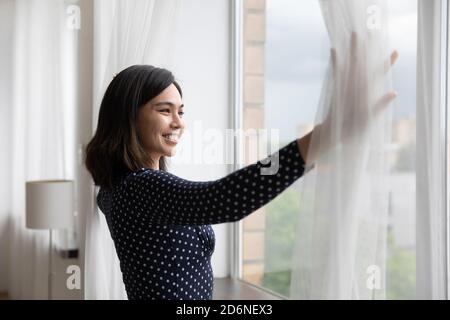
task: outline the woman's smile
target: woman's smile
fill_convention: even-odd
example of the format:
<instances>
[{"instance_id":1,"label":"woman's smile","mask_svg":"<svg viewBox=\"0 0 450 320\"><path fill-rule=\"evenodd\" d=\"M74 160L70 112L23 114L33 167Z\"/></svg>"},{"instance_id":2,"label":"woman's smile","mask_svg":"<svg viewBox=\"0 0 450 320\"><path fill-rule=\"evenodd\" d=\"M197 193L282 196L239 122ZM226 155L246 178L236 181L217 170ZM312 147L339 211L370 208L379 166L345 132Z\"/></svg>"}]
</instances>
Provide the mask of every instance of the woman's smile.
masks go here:
<instances>
[{"instance_id":1,"label":"woman's smile","mask_svg":"<svg viewBox=\"0 0 450 320\"><path fill-rule=\"evenodd\" d=\"M163 134L163 137L165 141L171 144L175 144L175 146L178 142L180 137L179 134Z\"/></svg>"}]
</instances>

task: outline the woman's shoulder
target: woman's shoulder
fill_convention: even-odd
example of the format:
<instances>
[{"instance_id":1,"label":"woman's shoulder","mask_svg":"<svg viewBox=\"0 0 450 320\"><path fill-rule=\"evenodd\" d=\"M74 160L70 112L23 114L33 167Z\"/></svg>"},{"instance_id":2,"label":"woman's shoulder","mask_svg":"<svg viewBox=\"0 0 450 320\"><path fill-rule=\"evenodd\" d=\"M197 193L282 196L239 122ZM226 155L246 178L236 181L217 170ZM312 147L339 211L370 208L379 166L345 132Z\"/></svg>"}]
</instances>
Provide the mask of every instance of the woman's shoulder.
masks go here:
<instances>
[{"instance_id":1,"label":"woman's shoulder","mask_svg":"<svg viewBox=\"0 0 450 320\"><path fill-rule=\"evenodd\" d=\"M127 172L124 176L123 180L127 180L150 176L166 176L171 175L168 171L152 169L144 167L139 169L132 171Z\"/></svg>"},{"instance_id":2,"label":"woman's shoulder","mask_svg":"<svg viewBox=\"0 0 450 320\"><path fill-rule=\"evenodd\" d=\"M173 180L175 176L167 171L148 168L141 168L136 170L128 172L122 176L117 187L121 188L122 187L133 186L133 185L145 183L145 184L153 182L158 183L161 181L169 181Z\"/></svg>"}]
</instances>

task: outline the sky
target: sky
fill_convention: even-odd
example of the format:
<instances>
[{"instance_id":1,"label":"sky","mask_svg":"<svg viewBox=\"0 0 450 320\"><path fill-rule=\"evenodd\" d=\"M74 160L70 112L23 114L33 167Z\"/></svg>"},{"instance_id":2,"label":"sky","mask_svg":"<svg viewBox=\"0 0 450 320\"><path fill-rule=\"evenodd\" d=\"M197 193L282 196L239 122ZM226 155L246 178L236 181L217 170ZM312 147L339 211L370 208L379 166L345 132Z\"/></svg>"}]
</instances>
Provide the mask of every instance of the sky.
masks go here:
<instances>
[{"instance_id":1,"label":"sky","mask_svg":"<svg viewBox=\"0 0 450 320\"><path fill-rule=\"evenodd\" d=\"M324 78L326 73L330 46L327 33L318 0L266 0L266 7L266 94L265 98L266 118L266 128L280 129L280 136L282 141L288 141L298 137L297 125L301 123L312 123L315 119ZM417 19L417 0L389 0L391 16L390 21L390 46L400 51L400 57L393 71L393 84L399 95L394 105L394 118L398 119L415 115L415 98Z\"/></svg>"}]
</instances>

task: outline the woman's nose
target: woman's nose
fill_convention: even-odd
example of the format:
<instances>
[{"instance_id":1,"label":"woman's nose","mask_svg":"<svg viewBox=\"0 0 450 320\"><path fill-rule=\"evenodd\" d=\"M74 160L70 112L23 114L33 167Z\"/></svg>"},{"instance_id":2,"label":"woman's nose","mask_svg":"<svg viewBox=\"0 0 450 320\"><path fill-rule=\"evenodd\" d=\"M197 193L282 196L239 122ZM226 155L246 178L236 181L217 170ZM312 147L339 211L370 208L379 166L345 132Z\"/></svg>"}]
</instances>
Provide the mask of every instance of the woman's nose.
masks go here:
<instances>
[{"instance_id":1,"label":"woman's nose","mask_svg":"<svg viewBox=\"0 0 450 320\"><path fill-rule=\"evenodd\" d=\"M171 126L175 128L183 128L184 126L184 121L178 113L175 113L172 117L172 119Z\"/></svg>"}]
</instances>

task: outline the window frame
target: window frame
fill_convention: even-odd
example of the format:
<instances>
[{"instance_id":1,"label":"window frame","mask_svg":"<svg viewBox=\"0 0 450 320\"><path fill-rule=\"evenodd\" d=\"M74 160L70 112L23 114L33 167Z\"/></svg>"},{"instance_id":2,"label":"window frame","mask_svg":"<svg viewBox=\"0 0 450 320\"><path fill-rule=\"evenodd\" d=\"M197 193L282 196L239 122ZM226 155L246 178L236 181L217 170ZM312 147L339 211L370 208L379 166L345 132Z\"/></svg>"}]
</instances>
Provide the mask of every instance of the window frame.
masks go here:
<instances>
[{"instance_id":1,"label":"window frame","mask_svg":"<svg viewBox=\"0 0 450 320\"><path fill-rule=\"evenodd\" d=\"M232 129L236 132L242 128L243 120L243 35L244 29L243 27L244 0L233 0L229 2L230 10L230 15L229 19L230 23L230 92L232 104L230 115ZM243 228L242 223L239 221L230 223L229 251L230 263L230 276L231 280L240 282L277 299L283 300L287 298L266 288L255 285L242 279L242 268L241 264L242 256L242 240ZM244 166L243 161L244 154L242 148L242 136L235 134L233 137L233 158L232 171L238 170Z\"/></svg>"},{"instance_id":2,"label":"window frame","mask_svg":"<svg viewBox=\"0 0 450 320\"><path fill-rule=\"evenodd\" d=\"M231 28L230 37L230 92L232 100L231 117L231 122L232 128L235 132L242 127L243 95L243 82L242 78L243 52L242 38L243 32L243 0L232 0L230 3L230 24ZM242 227L240 222L232 222L230 228L230 274L232 279L240 280L242 272L240 262L242 258ZM240 166L242 154L240 146L241 142L239 135L233 135L233 158L232 171L240 170Z\"/></svg>"},{"instance_id":3,"label":"window frame","mask_svg":"<svg viewBox=\"0 0 450 320\"><path fill-rule=\"evenodd\" d=\"M429 70L427 83L422 86L418 82L417 87L418 106L417 111L417 130L416 134L417 146L421 141L426 142L424 137L428 134L437 139L437 143L430 146L425 146L427 152L432 152L440 157L432 163L442 168L443 177L442 181L428 181L430 177L426 170L430 166L426 157L416 153L417 162L416 195L416 299L449 299L449 204L448 192L449 188L449 152L448 148L449 138L448 87L449 78L448 63L449 59L448 38L448 9L448 2L444 0L418 0L419 17L423 17L425 26L421 31L419 24L418 33L423 32L424 38L430 41L421 53L421 40L419 35L418 44L418 64ZM429 210L424 214L420 210L427 207L431 200L428 194L422 195L419 190L428 190L431 183L440 183L440 196L444 199L440 212L429 212ZM431 101L437 113L427 117L421 117L420 100L429 92L437 97ZM437 230L431 230L430 226L437 221L443 222L442 228ZM438 243L438 248L433 248L433 240L442 239L442 243ZM438 285L442 279L446 280L442 286ZM431 124L432 130L426 131ZM435 255L436 251L444 256ZM420 55L424 56L422 61Z\"/></svg>"},{"instance_id":4,"label":"window frame","mask_svg":"<svg viewBox=\"0 0 450 320\"><path fill-rule=\"evenodd\" d=\"M446 21L442 23L444 31L446 29L446 48L447 52L446 57L446 68L445 75L447 83L446 90L445 102L446 118L446 128L445 133L446 141L445 145L446 149L445 152L445 163L450 164L450 150L449 146L450 140L450 101L449 97L450 87L450 70L449 66L450 60L450 43L449 45L450 37L450 6L446 0L445 2L447 8L446 13ZM447 284L446 299L449 300L450 298L450 197L449 193L450 187L450 172L447 164L446 169L446 175L445 173L446 181L445 185L446 187L445 193L446 197L446 259L447 266L446 267Z\"/></svg>"}]
</instances>

